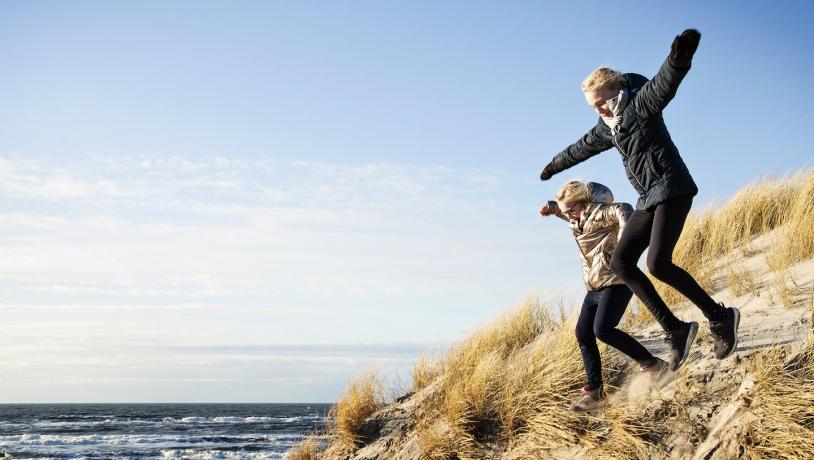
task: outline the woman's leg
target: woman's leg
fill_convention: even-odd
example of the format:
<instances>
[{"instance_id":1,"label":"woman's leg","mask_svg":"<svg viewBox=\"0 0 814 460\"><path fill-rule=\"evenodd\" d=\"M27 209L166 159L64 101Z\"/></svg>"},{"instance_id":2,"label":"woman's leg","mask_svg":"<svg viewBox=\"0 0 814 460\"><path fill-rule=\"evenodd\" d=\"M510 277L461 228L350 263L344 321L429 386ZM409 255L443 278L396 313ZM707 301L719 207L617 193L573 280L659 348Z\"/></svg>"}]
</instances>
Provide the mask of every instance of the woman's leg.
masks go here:
<instances>
[{"instance_id":1,"label":"woman's leg","mask_svg":"<svg viewBox=\"0 0 814 460\"><path fill-rule=\"evenodd\" d=\"M631 290L626 285L615 285L600 290L601 294L593 325L593 332L598 339L622 352L641 365L646 367L652 364L655 358L648 350L635 339L626 333L616 328L622 317L632 296Z\"/></svg>"},{"instance_id":2,"label":"woman's leg","mask_svg":"<svg viewBox=\"0 0 814 460\"><path fill-rule=\"evenodd\" d=\"M672 262L672 254L682 231L687 216L692 205L692 195L669 200L658 205L655 210L650 241L650 248L647 259L647 267L652 275L675 289L700 308L707 319L714 321L720 321L726 314L726 309L714 301L698 284L690 274Z\"/></svg>"},{"instance_id":3,"label":"woman's leg","mask_svg":"<svg viewBox=\"0 0 814 460\"><path fill-rule=\"evenodd\" d=\"M652 230L655 212L638 210L633 213L625 226L619 242L611 259L610 265L615 274L621 278L633 292L645 305L665 331L673 331L681 328L683 323L672 313L658 294L651 281L639 268L637 264L640 257L651 242Z\"/></svg>"},{"instance_id":4,"label":"woman's leg","mask_svg":"<svg viewBox=\"0 0 814 460\"><path fill-rule=\"evenodd\" d=\"M600 356L593 329L593 325L599 299L598 292L588 292L585 297L576 326L576 336L582 356L587 378L587 389L592 390L602 387L601 362Z\"/></svg>"}]
</instances>

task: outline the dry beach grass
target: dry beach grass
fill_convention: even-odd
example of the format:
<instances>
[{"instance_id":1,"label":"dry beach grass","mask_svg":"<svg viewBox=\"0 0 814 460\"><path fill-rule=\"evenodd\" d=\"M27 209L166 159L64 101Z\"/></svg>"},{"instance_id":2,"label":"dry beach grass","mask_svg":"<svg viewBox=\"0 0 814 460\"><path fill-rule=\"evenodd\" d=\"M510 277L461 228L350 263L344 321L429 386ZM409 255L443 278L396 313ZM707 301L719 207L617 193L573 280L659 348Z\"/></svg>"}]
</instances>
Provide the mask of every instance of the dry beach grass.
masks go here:
<instances>
[{"instance_id":1,"label":"dry beach grass","mask_svg":"<svg viewBox=\"0 0 814 460\"><path fill-rule=\"evenodd\" d=\"M317 460L324 452L324 448L316 436L306 436L292 448L287 452L287 460Z\"/></svg>"},{"instance_id":2,"label":"dry beach grass","mask_svg":"<svg viewBox=\"0 0 814 460\"><path fill-rule=\"evenodd\" d=\"M425 356L418 361L413 372L414 396L384 407L380 387L372 373L354 381L333 408L328 451L318 451L305 441L289 458L404 458L456 459L495 458L814 458L814 339L802 341L814 320L814 208L814 171L805 171L790 177L756 182L737 193L729 202L691 215L674 257L717 297L739 305L744 312L741 346L737 355L721 362L712 358L711 342L703 327L695 349L673 383L659 391L648 388L637 368L616 352L601 345L605 378L612 397L608 408L588 415L568 411L568 402L577 395L584 373L574 334L574 316L563 314L560 307L529 298L437 357ZM409 414L410 423L396 433L380 432L379 438L360 443L359 427L375 412L386 418L389 410ZM656 352L661 343L648 311L638 306L627 313L622 327L635 332ZM684 301L671 288L659 286L671 305ZM699 314L693 308L682 311L681 315Z\"/></svg>"},{"instance_id":3,"label":"dry beach grass","mask_svg":"<svg viewBox=\"0 0 814 460\"><path fill-rule=\"evenodd\" d=\"M371 371L364 375L356 378L351 382L346 390L332 407L329 416L335 422L331 426L332 439L335 440L334 447L339 447L339 451L353 451L361 443L360 428L366 419L384 406L384 392L375 372Z\"/></svg>"}]
</instances>

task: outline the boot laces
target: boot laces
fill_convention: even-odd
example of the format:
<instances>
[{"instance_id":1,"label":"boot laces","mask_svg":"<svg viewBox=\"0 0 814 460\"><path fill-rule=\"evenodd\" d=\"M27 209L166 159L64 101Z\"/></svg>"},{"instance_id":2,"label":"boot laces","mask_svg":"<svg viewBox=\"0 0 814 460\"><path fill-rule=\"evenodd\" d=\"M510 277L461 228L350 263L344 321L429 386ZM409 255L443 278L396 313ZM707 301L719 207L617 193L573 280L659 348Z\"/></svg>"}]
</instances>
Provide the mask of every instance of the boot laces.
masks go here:
<instances>
[{"instance_id":1,"label":"boot laces","mask_svg":"<svg viewBox=\"0 0 814 460\"><path fill-rule=\"evenodd\" d=\"M719 337L723 335L727 321L729 318L730 312L727 308L723 316L720 320L710 321L710 328L711 332ZM723 304L719 303L721 307L725 308Z\"/></svg>"},{"instance_id":2,"label":"boot laces","mask_svg":"<svg viewBox=\"0 0 814 460\"><path fill-rule=\"evenodd\" d=\"M723 321L711 321L710 324L710 329L712 333L718 336L722 336L725 329L725 321L721 320Z\"/></svg>"}]
</instances>

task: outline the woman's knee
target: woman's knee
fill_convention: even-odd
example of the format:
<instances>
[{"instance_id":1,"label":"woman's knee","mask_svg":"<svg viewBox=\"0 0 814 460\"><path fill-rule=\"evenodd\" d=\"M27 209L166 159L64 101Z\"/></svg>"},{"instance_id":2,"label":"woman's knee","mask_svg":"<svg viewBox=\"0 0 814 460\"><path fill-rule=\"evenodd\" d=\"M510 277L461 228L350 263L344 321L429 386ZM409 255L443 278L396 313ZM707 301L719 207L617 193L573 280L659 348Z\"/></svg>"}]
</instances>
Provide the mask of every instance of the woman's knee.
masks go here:
<instances>
[{"instance_id":1,"label":"woman's knee","mask_svg":"<svg viewBox=\"0 0 814 460\"><path fill-rule=\"evenodd\" d=\"M609 343L612 339L616 331L615 327L610 327L607 325L599 326L595 325L592 332L595 337L604 343Z\"/></svg>"},{"instance_id":2,"label":"woman's knee","mask_svg":"<svg viewBox=\"0 0 814 460\"><path fill-rule=\"evenodd\" d=\"M661 256L655 253L652 257L648 256L646 264L649 272L656 278L663 281L670 278L671 273L674 271L675 266L670 257Z\"/></svg>"},{"instance_id":3,"label":"woman's knee","mask_svg":"<svg viewBox=\"0 0 814 460\"><path fill-rule=\"evenodd\" d=\"M624 280L629 277L633 270L637 268L635 262L631 263L619 256L617 251L612 257L609 264L611 269L616 275Z\"/></svg>"}]
</instances>

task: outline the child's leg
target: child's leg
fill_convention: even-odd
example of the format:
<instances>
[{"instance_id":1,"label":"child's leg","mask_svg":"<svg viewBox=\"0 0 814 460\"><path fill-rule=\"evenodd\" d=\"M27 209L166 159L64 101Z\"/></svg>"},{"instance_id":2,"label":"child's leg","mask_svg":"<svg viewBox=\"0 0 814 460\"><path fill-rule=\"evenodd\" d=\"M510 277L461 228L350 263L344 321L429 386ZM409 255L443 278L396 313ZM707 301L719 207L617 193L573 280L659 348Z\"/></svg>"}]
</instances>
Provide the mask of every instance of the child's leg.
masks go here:
<instances>
[{"instance_id":1,"label":"child's leg","mask_svg":"<svg viewBox=\"0 0 814 460\"><path fill-rule=\"evenodd\" d=\"M598 292L588 292L585 297L576 326L576 336L582 356L587 378L587 387L591 390L596 389L602 386L601 361L600 356L593 329L594 320L596 313L598 302L600 297Z\"/></svg>"},{"instance_id":2,"label":"child's leg","mask_svg":"<svg viewBox=\"0 0 814 460\"><path fill-rule=\"evenodd\" d=\"M611 260L611 267L615 274L621 278L633 292L645 305L665 331L671 331L679 329L682 323L670 310L658 294L652 283L637 265L639 258L651 242L654 217L654 212L637 210L633 213L625 226Z\"/></svg>"},{"instance_id":3,"label":"child's leg","mask_svg":"<svg viewBox=\"0 0 814 460\"><path fill-rule=\"evenodd\" d=\"M684 223L692 205L692 197L688 196L670 200L658 205L655 210L647 262L648 269L653 276L674 288L701 309L704 315L711 320L718 320L726 314L726 310L715 302L698 284L690 274L672 262L672 254L682 231Z\"/></svg>"},{"instance_id":4,"label":"child's leg","mask_svg":"<svg viewBox=\"0 0 814 460\"><path fill-rule=\"evenodd\" d=\"M616 328L622 317L632 296L631 290L626 285L614 285L601 290L601 295L593 324L595 337L622 352L641 365L646 366L651 365L655 358L648 350L635 339L626 333Z\"/></svg>"}]
</instances>

